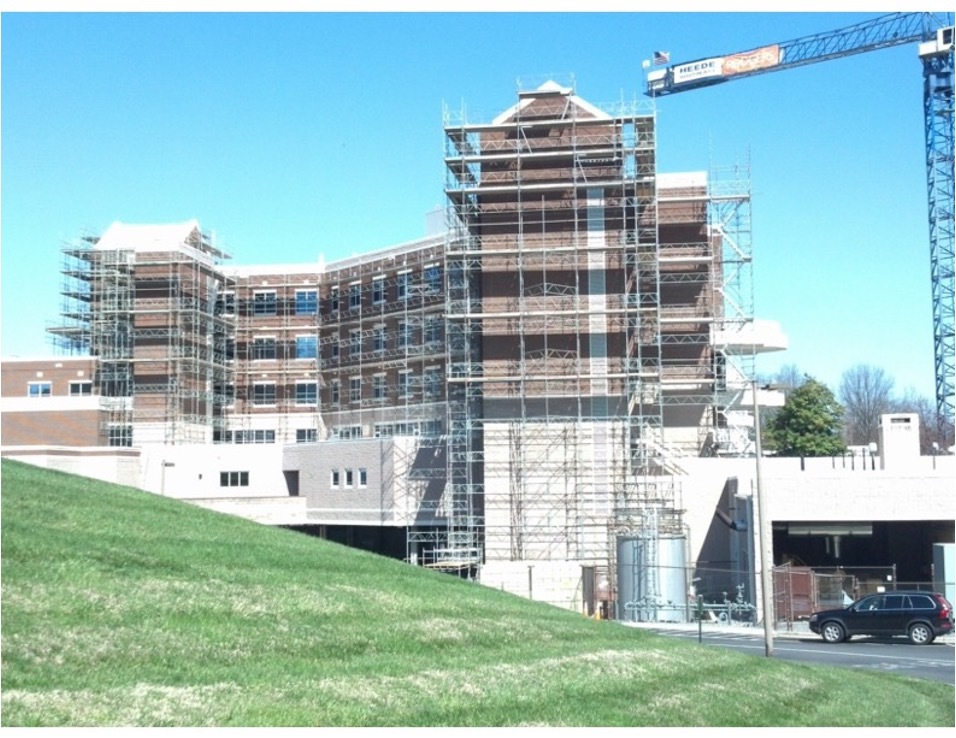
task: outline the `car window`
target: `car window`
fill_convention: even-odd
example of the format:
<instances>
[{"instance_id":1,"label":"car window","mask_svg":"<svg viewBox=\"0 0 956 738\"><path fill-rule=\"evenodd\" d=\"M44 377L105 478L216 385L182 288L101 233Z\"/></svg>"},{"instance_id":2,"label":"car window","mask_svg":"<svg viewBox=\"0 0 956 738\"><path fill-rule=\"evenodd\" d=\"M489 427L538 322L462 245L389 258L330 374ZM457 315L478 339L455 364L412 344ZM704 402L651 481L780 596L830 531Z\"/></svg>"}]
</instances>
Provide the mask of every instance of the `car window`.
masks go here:
<instances>
[{"instance_id":1,"label":"car window","mask_svg":"<svg viewBox=\"0 0 956 738\"><path fill-rule=\"evenodd\" d=\"M855 609L859 611L879 610L883 599L883 595L872 595L859 601Z\"/></svg>"},{"instance_id":2,"label":"car window","mask_svg":"<svg viewBox=\"0 0 956 738\"><path fill-rule=\"evenodd\" d=\"M883 609L890 610L899 610L904 608L904 595L886 595L885 602Z\"/></svg>"},{"instance_id":3,"label":"car window","mask_svg":"<svg viewBox=\"0 0 956 738\"><path fill-rule=\"evenodd\" d=\"M921 595L912 595L909 597L910 601L910 607L914 609L935 609L935 606L932 600L929 596Z\"/></svg>"}]
</instances>

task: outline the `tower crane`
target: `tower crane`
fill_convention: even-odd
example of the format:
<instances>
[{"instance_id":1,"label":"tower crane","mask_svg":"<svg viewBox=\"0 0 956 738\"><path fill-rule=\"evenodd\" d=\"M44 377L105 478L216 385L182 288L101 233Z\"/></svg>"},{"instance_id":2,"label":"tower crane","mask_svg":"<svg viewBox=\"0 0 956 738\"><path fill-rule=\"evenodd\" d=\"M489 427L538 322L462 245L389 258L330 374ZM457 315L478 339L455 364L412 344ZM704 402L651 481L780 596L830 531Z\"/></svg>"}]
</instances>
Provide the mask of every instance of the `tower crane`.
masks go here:
<instances>
[{"instance_id":1,"label":"tower crane","mask_svg":"<svg viewBox=\"0 0 956 738\"><path fill-rule=\"evenodd\" d=\"M918 41L918 52L923 68L923 99L934 344L936 418L953 424L954 414L954 23L952 13L894 13L868 20L845 28L721 56L703 58L647 72L645 94L654 98L743 78ZM655 54L655 63L669 61Z\"/></svg>"}]
</instances>

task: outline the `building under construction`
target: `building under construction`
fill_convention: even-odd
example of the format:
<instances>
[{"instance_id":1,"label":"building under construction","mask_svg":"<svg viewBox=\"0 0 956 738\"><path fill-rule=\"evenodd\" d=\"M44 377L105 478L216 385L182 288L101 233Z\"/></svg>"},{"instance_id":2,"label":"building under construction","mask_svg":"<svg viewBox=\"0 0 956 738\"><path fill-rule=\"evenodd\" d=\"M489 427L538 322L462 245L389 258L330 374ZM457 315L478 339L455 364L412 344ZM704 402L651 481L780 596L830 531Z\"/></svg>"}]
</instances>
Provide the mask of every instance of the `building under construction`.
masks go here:
<instances>
[{"instance_id":1,"label":"building under construction","mask_svg":"<svg viewBox=\"0 0 956 738\"><path fill-rule=\"evenodd\" d=\"M445 228L421 240L326 264L233 267L194 222L176 226L113 226L105 233L65 248L64 324L52 331L65 352L96 357L94 389L102 398L110 445L284 444L284 472L308 498L309 523L328 530L358 525L393 529L403 536L408 561L471 575L509 589L530 565L553 571L557 589L563 568L586 568L597 601L603 588L617 587L637 609L685 597L684 568L677 583L659 575L661 562L682 563L687 547L680 489L681 457L735 455L749 450L748 417L741 420L741 401L753 374L754 350L748 172L663 174L657 172L655 112L650 101L599 107L579 98L572 87L551 83L518 92L514 106L481 122L447 110L445 122Z\"/></svg>"}]
</instances>

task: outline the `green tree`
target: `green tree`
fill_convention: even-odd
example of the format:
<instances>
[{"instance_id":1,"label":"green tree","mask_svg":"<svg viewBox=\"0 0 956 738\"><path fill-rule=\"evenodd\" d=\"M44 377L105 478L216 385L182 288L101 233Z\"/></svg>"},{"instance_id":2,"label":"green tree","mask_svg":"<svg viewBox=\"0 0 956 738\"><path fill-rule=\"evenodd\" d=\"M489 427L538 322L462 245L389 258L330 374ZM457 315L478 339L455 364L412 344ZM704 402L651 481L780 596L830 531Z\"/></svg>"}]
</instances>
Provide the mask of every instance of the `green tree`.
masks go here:
<instances>
[{"instance_id":1,"label":"green tree","mask_svg":"<svg viewBox=\"0 0 956 738\"><path fill-rule=\"evenodd\" d=\"M798 456L810 457L839 455L847 449L842 437L842 427L843 409L829 388L816 380L808 377L804 383L790 392L783 407L774 416L768 425L766 435L766 446L781 456L793 457Z\"/></svg>"}]
</instances>

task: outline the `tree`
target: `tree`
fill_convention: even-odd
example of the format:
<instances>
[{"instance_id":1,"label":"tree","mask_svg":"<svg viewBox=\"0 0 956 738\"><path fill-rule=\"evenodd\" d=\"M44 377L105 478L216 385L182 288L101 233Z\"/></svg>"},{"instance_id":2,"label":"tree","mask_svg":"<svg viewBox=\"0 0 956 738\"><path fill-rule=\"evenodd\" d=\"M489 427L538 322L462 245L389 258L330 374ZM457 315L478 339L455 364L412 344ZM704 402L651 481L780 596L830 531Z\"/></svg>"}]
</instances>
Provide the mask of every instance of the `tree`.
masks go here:
<instances>
[{"instance_id":1,"label":"tree","mask_svg":"<svg viewBox=\"0 0 956 738\"><path fill-rule=\"evenodd\" d=\"M794 364L788 364L780 367L773 383L777 388L781 389L787 394L803 385L807 380L807 375L803 372Z\"/></svg>"},{"instance_id":2,"label":"tree","mask_svg":"<svg viewBox=\"0 0 956 738\"><path fill-rule=\"evenodd\" d=\"M892 393L894 381L883 369L867 364L859 364L842 373L839 391L839 398L845 410L844 423L845 438L851 445L864 445L878 440L880 416L893 411Z\"/></svg>"},{"instance_id":3,"label":"tree","mask_svg":"<svg viewBox=\"0 0 956 738\"><path fill-rule=\"evenodd\" d=\"M768 449L773 449L779 456L800 457L832 456L842 454L846 447L841 434L843 410L830 389L814 379L807 377L805 382L790 393L784 405L768 424L766 437Z\"/></svg>"},{"instance_id":4,"label":"tree","mask_svg":"<svg viewBox=\"0 0 956 738\"><path fill-rule=\"evenodd\" d=\"M937 415L937 409L934 401L917 393L915 389L909 387L904 393L902 397L893 401L891 411L897 413L914 413L919 416L920 430L920 446L921 454L930 455L941 452L945 453L953 445L954 431L953 424L944 418Z\"/></svg>"}]
</instances>

